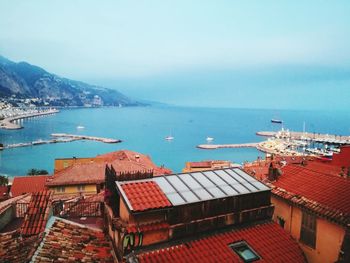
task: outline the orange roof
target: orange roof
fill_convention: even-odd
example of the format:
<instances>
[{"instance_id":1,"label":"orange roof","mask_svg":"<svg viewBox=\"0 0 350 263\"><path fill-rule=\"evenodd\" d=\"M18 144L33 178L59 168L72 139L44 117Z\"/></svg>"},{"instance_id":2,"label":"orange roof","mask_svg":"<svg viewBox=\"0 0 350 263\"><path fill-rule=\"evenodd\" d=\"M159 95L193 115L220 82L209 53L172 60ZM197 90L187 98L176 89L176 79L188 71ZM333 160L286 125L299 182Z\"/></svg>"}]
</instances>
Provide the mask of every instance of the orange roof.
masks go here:
<instances>
[{"instance_id":1,"label":"orange roof","mask_svg":"<svg viewBox=\"0 0 350 263\"><path fill-rule=\"evenodd\" d=\"M30 193L44 190L46 189L45 184L48 179L52 177L51 176L43 175L37 175L33 176L29 176L15 177L14 178L11 189L12 196L15 197L26 193Z\"/></svg>"},{"instance_id":2,"label":"orange roof","mask_svg":"<svg viewBox=\"0 0 350 263\"><path fill-rule=\"evenodd\" d=\"M131 207L129 206L131 210L136 211L142 211L152 209L156 209L160 208L171 207L172 205L165 195L156 182L151 181L141 182L127 183L121 184L121 188L125 194L126 201L130 203Z\"/></svg>"},{"instance_id":3,"label":"orange roof","mask_svg":"<svg viewBox=\"0 0 350 263\"><path fill-rule=\"evenodd\" d=\"M283 174L278 179L277 181L271 184L275 187L272 191L273 194L290 201L300 206L308 208L321 216L325 216L334 219L341 223L350 223L350 179L335 176L331 173L327 173L327 169L322 172L309 169L308 166L304 167L299 165L288 165L282 168Z\"/></svg>"},{"instance_id":4,"label":"orange roof","mask_svg":"<svg viewBox=\"0 0 350 263\"><path fill-rule=\"evenodd\" d=\"M213 262L244 262L233 250L229 245L237 242L244 241L262 258L257 262L267 262L271 263L278 262L307 262L296 241L285 231L275 223L269 222L267 223L246 227L236 230L230 230L223 233L210 236L192 241L158 249L147 252L143 252L133 257L137 257L140 263L147 262L200 262L206 263Z\"/></svg>"},{"instance_id":5,"label":"orange roof","mask_svg":"<svg viewBox=\"0 0 350 263\"><path fill-rule=\"evenodd\" d=\"M138 171L153 170L154 175L171 174L172 171L166 168L155 165L149 156L132 151L128 150L122 150L96 156L97 159L103 158L106 162L112 165L116 172L131 172Z\"/></svg>"},{"instance_id":6,"label":"orange roof","mask_svg":"<svg viewBox=\"0 0 350 263\"><path fill-rule=\"evenodd\" d=\"M104 182L105 178L105 163L96 162L92 162L88 163L78 163L68 167L65 169L60 171L54 175L52 179L47 184L48 186L63 185L91 184L95 184Z\"/></svg>"},{"instance_id":7,"label":"orange roof","mask_svg":"<svg viewBox=\"0 0 350 263\"><path fill-rule=\"evenodd\" d=\"M43 190L45 191L36 192L32 194L31 200L28 206L28 209L25 216L24 221L21 227L21 231L22 235L33 235L38 234L44 231L46 226L47 221L49 217L49 210L51 206L52 191Z\"/></svg>"},{"instance_id":8,"label":"orange roof","mask_svg":"<svg viewBox=\"0 0 350 263\"><path fill-rule=\"evenodd\" d=\"M198 162L189 162L190 167L193 168L210 168L212 166L212 162L210 161L202 161Z\"/></svg>"}]
</instances>

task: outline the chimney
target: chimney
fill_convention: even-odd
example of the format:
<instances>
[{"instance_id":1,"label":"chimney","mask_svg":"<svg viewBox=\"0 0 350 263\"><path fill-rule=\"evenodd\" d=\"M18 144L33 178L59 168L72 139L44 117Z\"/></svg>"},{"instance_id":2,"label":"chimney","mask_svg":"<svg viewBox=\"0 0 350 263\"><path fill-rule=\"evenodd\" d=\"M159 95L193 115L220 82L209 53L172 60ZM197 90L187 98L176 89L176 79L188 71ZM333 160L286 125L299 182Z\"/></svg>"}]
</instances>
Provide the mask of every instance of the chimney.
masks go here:
<instances>
[{"instance_id":1,"label":"chimney","mask_svg":"<svg viewBox=\"0 0 350 263\"><path fill-rule=\"evenodd\" d=\"M277 168L275 163L273 162L271 162L269 167L268 174L268 180L272 182L272 181L276 181L281 174L282 174L281 170Z\"/></svg>"}]
</instances>

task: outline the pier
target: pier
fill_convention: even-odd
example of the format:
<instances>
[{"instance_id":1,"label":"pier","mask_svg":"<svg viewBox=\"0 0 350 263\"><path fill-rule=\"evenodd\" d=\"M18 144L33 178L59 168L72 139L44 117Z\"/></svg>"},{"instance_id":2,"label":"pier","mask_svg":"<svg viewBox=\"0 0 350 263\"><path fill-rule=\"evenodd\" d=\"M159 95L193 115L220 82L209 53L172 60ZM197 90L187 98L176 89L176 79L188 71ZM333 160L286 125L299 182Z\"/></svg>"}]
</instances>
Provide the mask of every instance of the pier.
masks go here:
<instances>
[{"instance_id":1,"label":"pier","mask_svg":"<svg viewBox=\"0 0 350 263\"><path fill-rule=\"evenodd\" d=\"M97 137L80 135L76 135L61 133L57 133L59 134L51 134L51 136L55 138L47 140L37 140L32 142L18 143L14 144L4 145L0 148L0 150L5 149L34 146L46 144L60 143L64 143L76 141L81 140L92 140L105 143L118 143L122 142L121 140L106 138Z\"/></svg>"},{"instance_id":2,"label":"pier","mask_svg":"<svg viewBox=\"0 0 350 263\"><path fill-rule=\"evenodd\" d=\"M198 145L197 148L204 149L211 149L228 148L257 148L257 147L259 143L244 143L240 144L206 144Z\"/></svg>"},{"instance_id":3,"label":"pier","mask_svg":"<svg viewBox=\"0 0 350 263\"><path fill-rule=\"evenodd\" d=\"M90 140L97 141L105 143L120 143L121 141L122 140L114 139L100 137L81 135L77 135L62 133L54 133L56 134L51 134L52 137L69 138L79 140Z\"/></svg>"}]
</instances>

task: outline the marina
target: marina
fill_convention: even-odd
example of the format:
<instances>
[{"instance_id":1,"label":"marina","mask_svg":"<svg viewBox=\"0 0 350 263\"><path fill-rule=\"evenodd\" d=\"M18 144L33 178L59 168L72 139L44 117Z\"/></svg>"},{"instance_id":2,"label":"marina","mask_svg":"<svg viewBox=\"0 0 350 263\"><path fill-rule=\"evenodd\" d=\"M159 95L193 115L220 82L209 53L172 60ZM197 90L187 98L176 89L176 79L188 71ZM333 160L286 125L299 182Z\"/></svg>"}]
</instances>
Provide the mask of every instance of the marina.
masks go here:
<instances>
[{"instance_id":1,"label":"marina","mask_svg":"<svg viewBox=\"0 0 350 263\"><path fill-rule=\"evenodd\" d=\"M255 134L261 136L268 137L267 140L257 143L229 144L208 144L198 145L197 148L204 149L236 148L255 148L262 152L270 154L278 154L288 156L297 156L304 155L319 156L328 158L332 158L334 152L339 154L339 146L350 144L350 136L346 136L303 132L295 132L283 129L277 132L269 131L260 131Z\"/></svg>"}]
</instances>

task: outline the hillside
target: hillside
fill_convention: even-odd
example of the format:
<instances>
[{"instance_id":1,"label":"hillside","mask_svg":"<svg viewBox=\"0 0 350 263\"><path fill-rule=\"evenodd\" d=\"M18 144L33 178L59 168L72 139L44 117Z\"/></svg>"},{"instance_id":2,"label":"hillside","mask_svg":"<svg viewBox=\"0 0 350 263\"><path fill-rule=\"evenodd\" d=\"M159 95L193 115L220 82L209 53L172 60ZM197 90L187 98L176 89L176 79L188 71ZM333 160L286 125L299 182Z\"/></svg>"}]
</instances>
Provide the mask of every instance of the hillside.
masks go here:
<instances>
[{"instance_id":1,"label":"hillside","mask_svg":"<svg viewBox=\"0 0 350 263\"><path fill-rule=\"evenodd\" d=\"M61 106L111 106L115 105L132 106L141 105L143 104L129 98L115 90L92 85L78 81L68 79L52 74L37 66L24 62L16 63L0 56L0 98L16 98L17 102L19 100L31 99L31 103L38 105Z\"/></svg>"}]
</instances>

